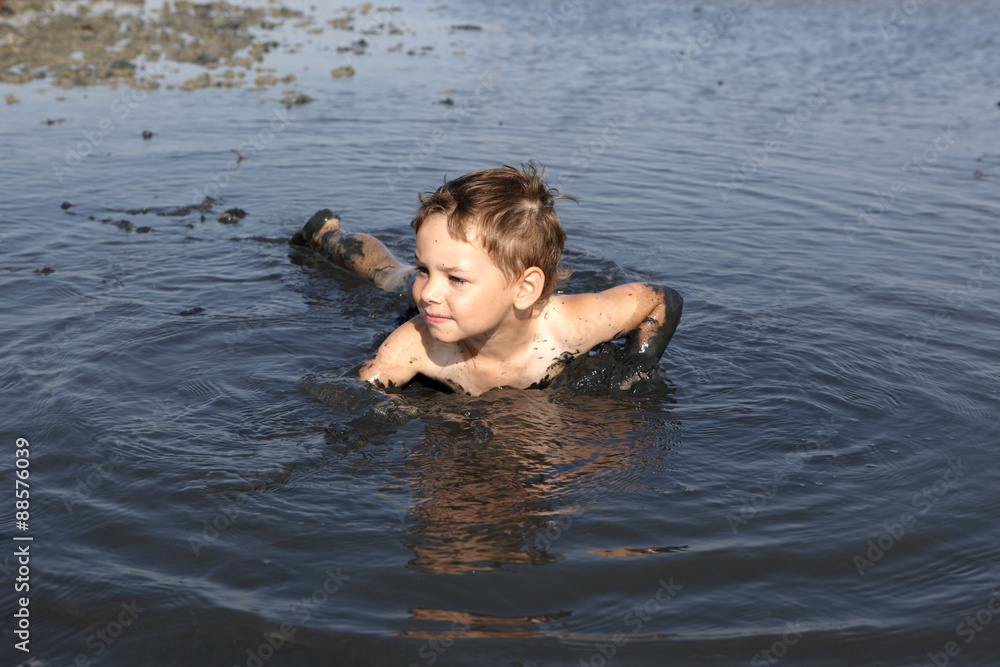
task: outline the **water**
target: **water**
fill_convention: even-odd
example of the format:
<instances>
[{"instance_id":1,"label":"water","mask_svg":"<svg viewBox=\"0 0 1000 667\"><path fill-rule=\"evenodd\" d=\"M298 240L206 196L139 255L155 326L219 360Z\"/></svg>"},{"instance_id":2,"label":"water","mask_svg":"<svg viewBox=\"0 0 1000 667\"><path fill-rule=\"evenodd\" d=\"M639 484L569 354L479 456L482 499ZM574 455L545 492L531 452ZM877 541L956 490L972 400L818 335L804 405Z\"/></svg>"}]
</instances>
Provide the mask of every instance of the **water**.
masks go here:
<instances>
[{"instance_id":1,"label":"water","mask_svg":"<svg viewBox=\"0 0 1000 667\"><path fill-rule=\"evenodd\" d=\"M32 665L410 665L748 664L994 665L1000 642L996 453L1000 392L997 189L1000 173L996 2L915 3L895 20L890 2L751 2L700 6L673 2L488 4L471 0L440 9L406 1L394 16L405 34L372 36L365 56L335 52L357 35L286 28L267 63L316 101L285 111L281 90L130 91L2 86L23 102L2 108L2 423L5 534L30 535ZM685 296L684 318L662 362L664 377L633 392L497 391L473 400L414 387L407 398L422 414L407 421L387 419L339 375L366 357L406 310L406 304L285 245L288 237L320 207L338 210L346 227L374 232L400 253L410 253L416 193L469 170L530 159L546 164L553 184L581 199L562 206L574 290L596 290L630 279L669 284ZM30 531L13 531L15 439L30 441ZM2 632L7 665L29 657L14 648L15 541L0 556L6 614ZM79 162L70 154L106 118L113 124ZM235 226L218 224L214 215L236 205L250 213ZM220 200L211 210L166 215L209 194ZM328 70L351 62L357 75L334 80Z\"/></svg>"}]
</instances>

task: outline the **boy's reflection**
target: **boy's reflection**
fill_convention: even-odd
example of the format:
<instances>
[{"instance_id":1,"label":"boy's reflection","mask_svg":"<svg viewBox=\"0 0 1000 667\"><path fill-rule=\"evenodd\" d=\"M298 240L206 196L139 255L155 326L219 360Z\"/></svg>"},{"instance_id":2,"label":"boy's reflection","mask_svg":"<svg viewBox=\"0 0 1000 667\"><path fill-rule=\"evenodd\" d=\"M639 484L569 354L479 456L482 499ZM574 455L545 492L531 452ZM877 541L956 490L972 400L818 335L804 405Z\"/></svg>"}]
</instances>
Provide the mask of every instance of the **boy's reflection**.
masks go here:
<instances>
[{"instance_id":1,"label":"boy's reflection","mask_svg":"<svg viewBox=\"0 0 1000 667\"><path fill-rule=\"evenodd\" d=\"M609 486L620 487L649 476L647 469L671 449L675 426L662 415L663 400L645 402L653 413L643 411L642 401L576 395L562 396L555 392L499 389L477 398L437 395L419 407L425 414L426 433L423 442L413 450L416 524L407 530L403 542L415 554L408 566L425 572L460 573L498 569L508 563L542 564L560 559L556 544L572 523L574 513L584 508ZM413 403L424 403L419 396Z\"/></svg>"}]
</instances>

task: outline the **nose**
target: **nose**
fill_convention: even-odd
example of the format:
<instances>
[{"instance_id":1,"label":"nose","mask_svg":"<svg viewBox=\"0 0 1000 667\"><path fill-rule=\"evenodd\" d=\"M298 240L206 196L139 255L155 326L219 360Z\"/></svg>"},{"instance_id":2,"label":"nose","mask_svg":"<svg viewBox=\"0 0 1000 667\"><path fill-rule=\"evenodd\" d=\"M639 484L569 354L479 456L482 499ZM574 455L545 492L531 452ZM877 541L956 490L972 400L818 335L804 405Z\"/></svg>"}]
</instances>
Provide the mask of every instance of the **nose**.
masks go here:
<instances>
[{"instance_id":1,"label":"nose","mask_svg":"<svg viewBox=\"0 0 1000 667\"><path fill-rule=\"evenodd\" d=\"M427 303L441 303L443 299L441 285L441 281L431 277L419 277L414 286L418 289L420 298L418 300Z\"/></svg>"}]
</instances>

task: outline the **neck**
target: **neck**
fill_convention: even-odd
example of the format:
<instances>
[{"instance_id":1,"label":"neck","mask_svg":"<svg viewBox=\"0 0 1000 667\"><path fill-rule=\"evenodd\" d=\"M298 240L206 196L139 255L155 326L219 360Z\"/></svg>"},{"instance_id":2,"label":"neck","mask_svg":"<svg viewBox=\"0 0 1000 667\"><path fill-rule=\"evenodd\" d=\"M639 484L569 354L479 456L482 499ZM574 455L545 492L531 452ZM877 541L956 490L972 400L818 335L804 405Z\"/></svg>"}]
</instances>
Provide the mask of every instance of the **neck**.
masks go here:
<instances>
[{"instance_id":1,"label":"neck","mask_svg":"<svg viewBox=\"0 0 1000 667\"><path fill-rule=\"evenodd\" d=\"M501 361L509 359L530 344L537 330L537 320L532 310L520 312L515 312L511 318L498 325L496 329L484 335L466 339L460 342L470 358L478 358L490 361Z\"/></svg>"}]
</instances>

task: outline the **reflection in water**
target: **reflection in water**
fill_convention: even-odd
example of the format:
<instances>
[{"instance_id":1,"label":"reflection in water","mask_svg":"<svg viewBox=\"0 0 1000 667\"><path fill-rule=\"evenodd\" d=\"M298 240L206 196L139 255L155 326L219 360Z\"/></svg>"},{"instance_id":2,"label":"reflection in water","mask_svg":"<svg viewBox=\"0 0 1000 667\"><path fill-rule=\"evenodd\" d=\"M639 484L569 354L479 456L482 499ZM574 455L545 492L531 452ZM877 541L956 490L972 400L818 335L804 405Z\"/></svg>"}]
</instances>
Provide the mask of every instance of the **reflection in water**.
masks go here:
<instances>
[{"instance_id":1,"label":"reflection in water","mask_svg":"<svg viewBox=\"0 0 1000 667\"><path fill-rule=\"evenodd\" d=\"M440 609L410 608L411 620L435 623L449 623L450 631L424 630L408 630L400 632L402 636L425 639L438 639L445 635L450 635L467 639L474 638L493 637L520 638L551 635L549 631L543 629L540 625L570 616L571 612L566 611L548 614L539 614L527 616L498 616Z\"/></svg>"},{"instance_id":2,"label":"reflection in water","mask_svg":"<svg viewBox=\"0 0 1000 667\"><path fill-rule=\"evenodd\" d=\"M588 550L587 553L598 555L609 558L629 558L664 553L673 553L687 551L687 545L674 547L669 546L661 547L628 547L612 549L602 549Z\"/></svg>"},{"instance_id":3,"label":"reflection in water","mask_svg":"<svg viewBox=\"0 0 1000 667\"><path fill-rule=\"evenodd\" d=\"M597 500L598 496L649 478L649 466L663 466L662 460L673 445L677 425L662 414L670 396L619 398L569 395L565 392L497 389L475 398L452 395L408 396L408 400L426 414L424 441L412 450L416 524L406 531L403 543L415 554L408 567L425 572L461 574L502 568L506 563L542 565L562 558L556 550L559 537L573 523L573 515Z\"/></svg>"}]
</instances>

